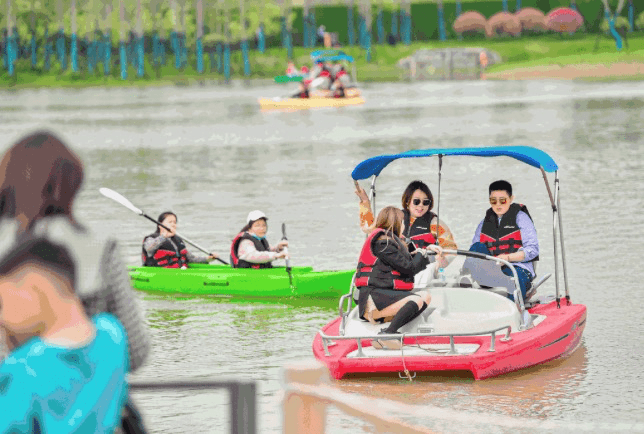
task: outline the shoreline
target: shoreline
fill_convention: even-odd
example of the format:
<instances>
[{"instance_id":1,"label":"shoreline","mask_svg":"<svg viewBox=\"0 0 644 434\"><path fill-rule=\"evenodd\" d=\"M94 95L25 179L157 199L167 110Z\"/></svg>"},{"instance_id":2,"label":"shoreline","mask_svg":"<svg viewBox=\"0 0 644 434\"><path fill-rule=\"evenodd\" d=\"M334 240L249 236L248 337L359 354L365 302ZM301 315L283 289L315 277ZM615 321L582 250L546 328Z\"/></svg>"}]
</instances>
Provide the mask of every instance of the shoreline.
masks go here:
<instances>
[{"instance_id":1,"label":"shoreline","mask_svg":"<svg viewBox=\"0 0 644 434\"><path fill-rule=\"evenodd\" d=\"M644 81L644 62L618 62L607 65L602 63L585 63L561 65L557 64L546 64L537 66L508 68L498 72L482 72L480 80L496 81L519 80L557 80L618 82L623 81ZM208 77L188 76L174 79L129 81L122 82L114 80L103 82L96 81L84 83L80 82L64 82L57 85L40 85L36 83L25 83L9 85L0 84L0 92L7 91L50 89L124 88L167 87L212 87L216 86L239 87L259 87L279 84L268 78L232 78L228 81L220 78ZM410 82L409 79L360 80L358 84L397 83ZM413 82L432 81L442 81L430 79L431 80L416 80Z\"/></svg>"},{"instance_id":2,"label":"shoreline","mask_svg":"<svg viewBox=\"0 0 644 434\"><path fill-rule=\"evenodd\" d=\"M357 83L364 84L407 82L408 69L400 66L400 62L423 51L444 51L481 49L498 54L500 61L482 72L481 80L495 80L562 79L592 81L644 81L644 32L639 32L629 37L630 48L617 52L613 41L590 34L572 36L563 38L552 35L527 36L520 39L504 38L418 42L414 42L409 45L373 45L370 62L366 61L364 50L358 46L348 46L339 48L356 60L349 68L355 67ZM41 67L31 68L28 60L22 58L16 65L16 77L10 78L5 70L0 70L0 90L50 89L117 88L220 86L243 86L247 87L275 85L274 76L281 75L287 59L283 48L272 48L263 53L250 52L251 76L244 76L242 58L237 52L231 57L229 81L225 80L223 73L207 67L200 75L192 65L197 60L190 56L186 67L180 70L175 69L170 63L155 70L149 58L145 58L145 75L137 79L135 70L129 64L126 79L122 81L115 68L106 76L99 73L98 65L95 73L62 71L57 66L47 73ZM311 63L310 48L294 47L292 59L297 66ZM427 77L428 81L436 81L442 77Z\"/></svg>"},{"instance_id":3,"label":"shoreline","mask_svg":"<svg viewBox=\"0 0 644 434\"><path fill-rule=\"evenodd\" d=\"M569 64L565 65L555 64L526 67L519 67L496 72L484 72L481 76L481 80L540 80L544 79L575 80L621 81L632 80L644 80L644 62L616 62L607 65L602 63L589 63Z\"/></svg>"}]
</instances>

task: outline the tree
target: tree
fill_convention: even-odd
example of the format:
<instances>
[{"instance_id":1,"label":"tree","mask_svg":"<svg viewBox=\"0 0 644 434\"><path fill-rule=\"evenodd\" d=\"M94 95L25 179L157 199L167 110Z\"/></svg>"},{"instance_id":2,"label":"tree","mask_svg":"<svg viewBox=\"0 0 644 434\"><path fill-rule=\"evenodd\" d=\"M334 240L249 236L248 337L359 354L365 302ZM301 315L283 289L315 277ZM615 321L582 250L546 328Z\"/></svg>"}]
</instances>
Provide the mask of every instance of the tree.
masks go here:
<instances>
[{"instance_id":1,"label":"tree","mask_svg":"<svg viewBox=\"0 0 644 434\"><path fill-rule=\"evenodd\" d=\"M360 4L361 20L362 35L362 39L363 45L366 51L365 58L367 62L371 62L371 31L372 23L371 0L362 0Z\"/></svg>"},{"instance_id":2,"label":"tree","mask_svg":"<svg viewBox=\"0 0 644 434\"><path fill-rule=\"evenodd\" d=\"M625 0L618 0L617 8L614 14L611 13L611 9L609 4L609 0L602 0L605 8L605 17L608 22L609 27L609 31L615 40L617 51L621 50L622 46L622 37L626 38L624 33L621 37L619 33L615 27L615 21L621 12L625 3Z\"/></svg>"}]
</instances>

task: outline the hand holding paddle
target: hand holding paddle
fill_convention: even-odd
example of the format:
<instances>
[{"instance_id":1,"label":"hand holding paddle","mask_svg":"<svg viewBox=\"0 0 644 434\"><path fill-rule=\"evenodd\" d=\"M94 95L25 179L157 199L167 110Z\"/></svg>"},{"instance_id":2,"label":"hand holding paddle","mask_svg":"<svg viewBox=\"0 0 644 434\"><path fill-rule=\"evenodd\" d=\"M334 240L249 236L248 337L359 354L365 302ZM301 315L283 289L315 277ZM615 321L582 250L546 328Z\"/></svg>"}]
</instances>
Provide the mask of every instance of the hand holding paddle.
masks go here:
<instances>
[{"instance_id":1,"label":"hand holding paddle","mask_svg":"<svg viewBox=\"0 0 644 434\"><path fill-rule=\"evenodd\" d=\"M289 276L289 283L292 288L293 284L290 262L288 254L288 248L284 245L283 252L285 253L286 269L287 272ZM287 240L285 232L285 223L282 223L282 232L283 236L282 240L286 241Z\"/></svg>"},{"instance_id":2,"label":"hand holding paddle","mask_svg":"<svg viewBox=\"0 0 644 434\"><path fill-rule=\"evenodd\" d=\"M167 231L170 236L176 235L183 239L186 242L208 255L209 259L215 259L224 264L229 265L228 263L218 258L218 255L210 252L188 239L174 231L160 222L144 213L142 210L136 207L126 198L117 192L108 188L99 188L99 192L105 196L119 203L135 213L155 223Z\"/></svg>"}]
</instances>

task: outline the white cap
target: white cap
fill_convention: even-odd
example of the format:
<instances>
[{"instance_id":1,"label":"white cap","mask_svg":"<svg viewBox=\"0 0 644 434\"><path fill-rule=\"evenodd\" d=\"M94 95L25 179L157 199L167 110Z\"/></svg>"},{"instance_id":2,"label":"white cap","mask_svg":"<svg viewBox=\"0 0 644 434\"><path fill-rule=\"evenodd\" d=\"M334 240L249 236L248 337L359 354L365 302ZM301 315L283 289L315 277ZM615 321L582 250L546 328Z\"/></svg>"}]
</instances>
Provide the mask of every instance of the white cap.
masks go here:
<instances>
[{"instance_id":1,"label":"white cap","mask_svg":"<svg viewBox=\"0 0 644 434\"><path fill-rule=\"evenodd\" d=\"M259 210L254 210L249 213L247 219L247 223L250 223L251 221L255 221L261 218L267 219L266 215L261 211Z\"/></svg>"}]
</instances>

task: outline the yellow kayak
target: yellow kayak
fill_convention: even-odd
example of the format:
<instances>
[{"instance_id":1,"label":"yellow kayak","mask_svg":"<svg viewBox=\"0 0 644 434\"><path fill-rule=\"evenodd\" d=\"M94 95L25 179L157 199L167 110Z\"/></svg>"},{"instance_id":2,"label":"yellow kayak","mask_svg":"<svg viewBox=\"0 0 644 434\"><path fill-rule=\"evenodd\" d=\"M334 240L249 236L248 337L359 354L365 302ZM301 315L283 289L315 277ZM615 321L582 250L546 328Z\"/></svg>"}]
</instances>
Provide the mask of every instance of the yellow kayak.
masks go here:
<instances>
[{"instance_id":1,"label":"yellow kayak","mask_svg":"<svg viewBox=\"0 0 644 434\"><path fill-rule=\"evenodd\" d=\"M346 89L346 97L338 98L331 97L331 91L324 91L313 94L308 98L289 98L281 99L259 98L258 100L261 110L294 110L314 108L325 107L339 107L351 105L357 105L364 104L365 100L361 97L359 89Z\"/></svg>"}]
</instances>

